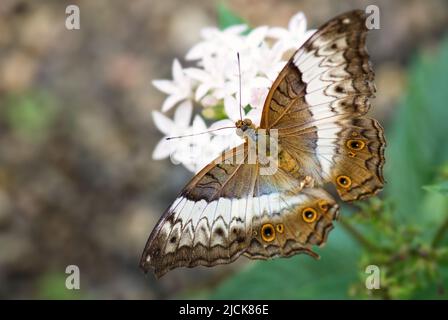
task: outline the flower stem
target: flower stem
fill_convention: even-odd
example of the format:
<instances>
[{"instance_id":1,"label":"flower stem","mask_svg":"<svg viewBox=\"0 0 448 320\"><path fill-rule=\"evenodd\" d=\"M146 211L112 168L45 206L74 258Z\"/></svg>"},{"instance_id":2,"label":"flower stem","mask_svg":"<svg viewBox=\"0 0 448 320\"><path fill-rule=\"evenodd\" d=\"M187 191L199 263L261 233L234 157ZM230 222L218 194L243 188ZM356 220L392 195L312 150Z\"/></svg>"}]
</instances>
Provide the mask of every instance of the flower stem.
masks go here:
<instances>
[{"instance_id":1,"label":"flower stem","mask_svg":"<svg viewBox=\"0 0 448 320\"><path fill-rule=\"evenodd\" d=\"M443 239L445 235L446 231L448 231L448 217L447 217L441 226L440 226L435 235L432 242L432 247L434 248L438 246Z\"/></svg>"},{"instance_id":2,"label":"flower stem","mask_svg":"<svg viewBox=\"0 0 448 320\"><path fill-rule=\"evenodd\" d=\"M382 249L371 242L366 238L354 227L343 218L341 217L340 216L339 221L342 226L354 239L364 247L370 251L382 251Z\"/></svg>"}]
</instances>

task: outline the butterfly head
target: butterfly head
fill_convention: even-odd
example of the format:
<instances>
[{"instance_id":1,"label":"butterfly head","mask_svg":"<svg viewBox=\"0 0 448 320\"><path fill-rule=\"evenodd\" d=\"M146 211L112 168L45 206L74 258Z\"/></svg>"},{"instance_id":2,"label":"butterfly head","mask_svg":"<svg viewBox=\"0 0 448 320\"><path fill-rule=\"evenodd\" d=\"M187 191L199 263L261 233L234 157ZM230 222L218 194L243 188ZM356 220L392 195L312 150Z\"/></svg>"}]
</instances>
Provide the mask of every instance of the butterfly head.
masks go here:
<instances>
[{"instance_id":1,"label":"butterfly head","mask_svg":"<svg viewBox=\"0 0 448 320\"><path fill-rule=\"evenodd\" d=\"M251 120L247 118L245 119L236 121L235 125L237 129L237 134L242 137L245 133L247 130L251 129L255 130L255 126Z\"/></svg>"}]
</instances>

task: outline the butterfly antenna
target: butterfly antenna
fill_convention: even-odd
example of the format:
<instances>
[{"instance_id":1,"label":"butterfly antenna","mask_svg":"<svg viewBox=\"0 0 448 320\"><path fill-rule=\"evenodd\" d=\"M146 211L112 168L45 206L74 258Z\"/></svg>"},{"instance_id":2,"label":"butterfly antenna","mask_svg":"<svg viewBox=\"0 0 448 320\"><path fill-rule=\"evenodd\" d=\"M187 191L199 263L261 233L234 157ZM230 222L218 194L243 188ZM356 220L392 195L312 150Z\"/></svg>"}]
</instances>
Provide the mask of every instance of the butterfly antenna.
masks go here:
<instances>
[{"instance_id":1,"label":"butterfly antenna","mask_svg":"<svg viewBox=\"0 0 448 320\"><path fill-rule=\"evenodd\" d=\"M241 90L242 92L241 75L240 58L239 52L237 52L238 67L239 77L239 105L240 119L242 122L242 101L241 97L242 95Z\"/></svg>"},{"instance_id":2,"label":"butterfly antenna","mask_svg":"<svg viewBox=\"0 0 448 320\"><path fill-rule=\"evenodd\" d=\"M223 127L215 129L202 132L198 133L191 134L178 136L168 137L166 137L166 140L170 140L175 139L189 137L194 136L201 135L225 129L235 128L235 126L231 126L227 127Z\"/></svg>"}]
</instances>

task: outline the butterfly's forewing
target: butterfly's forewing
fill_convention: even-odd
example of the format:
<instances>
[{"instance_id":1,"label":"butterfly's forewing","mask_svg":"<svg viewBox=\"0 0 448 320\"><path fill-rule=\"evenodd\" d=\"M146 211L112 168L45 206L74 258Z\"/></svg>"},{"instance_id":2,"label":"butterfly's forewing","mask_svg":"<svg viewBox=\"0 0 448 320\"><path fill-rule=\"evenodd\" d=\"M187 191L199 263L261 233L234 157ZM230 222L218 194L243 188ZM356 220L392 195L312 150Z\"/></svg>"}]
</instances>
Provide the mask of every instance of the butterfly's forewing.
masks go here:
<instances>
[{"instance_id":1,"label":"butterfly's forewing","mask_svg":"<svg viewBox=\"0 0 448 320\"><path fill-rule=\"evenodd\" d=\"M260 175L260 164L238 163L234 157L247 153L247 146L245 144L226 153L222 163L212 163L195 176L165 213L151 234L142 256L141 267L146 271L153 267L156 276L161 276L170 270L179 267L193 267L199 265L210 266L232 262L242 254L255 259L264 259L277 256L289 256L299 252L304 252L316 257L317 255L311 250L312 245L323 245L332 226L332 222L336 217L338 207L330 196L322 189L308 188L306 181L297 179L280 169L273 175Z\"/></svg>"},{"instance_id":2,"label":"butterfly's forewing","mask_svg":"<svg viewBox=\"0 0 448 320\"><path fill-rule=\"evenodd\" d=\"M375 90L373 73L365 46L367 30L365 23L366 15L363 11L357 10L338 16L324 25L293 55L272 86L265 103L261 124L261 128L278 129L282 157L294 162L295 176L312 176L319 185L328 182L334 183L342 199L348 201L360 199L374 194L382 188L384 181L382 174L385 142L382 129L377 121L363 116L370 108L369 98L373 97Z\"/></svg>"}]
</instances>

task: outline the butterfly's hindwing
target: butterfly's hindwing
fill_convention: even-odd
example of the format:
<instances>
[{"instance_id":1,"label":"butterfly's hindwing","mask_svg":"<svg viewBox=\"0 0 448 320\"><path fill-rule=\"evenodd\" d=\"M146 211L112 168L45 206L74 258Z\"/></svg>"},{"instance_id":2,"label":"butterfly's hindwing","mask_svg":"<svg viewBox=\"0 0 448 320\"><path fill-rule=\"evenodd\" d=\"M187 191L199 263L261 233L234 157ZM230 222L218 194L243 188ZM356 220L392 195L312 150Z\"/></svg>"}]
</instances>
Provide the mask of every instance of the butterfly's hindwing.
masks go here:
<instances>
[{"instance_id":1,"label":"butterfly's hindwing","mask_svg":"<svg viewBox=\"0 0 448 320\"><path fill-rule=\"evenodd\" d=\"M332 226L332 221L336 218L337 206L332 198L323 190L311 188L302 181L295 178L282 170L278 170L274 175L269 176L259 175L259 164L221 164L230 173L224 181L213 183L215 189L208 192L215 196L207 198L197 196L202 193L190 192L198 190L197 186L211 182L209 173L218 170L214 164L207 167L193 179L167 211L151 234L141 260L141 266L146 270L154 267L155 274L159 276L176 267L212 266L233 261L242 254L253 258L264 259L279 256L289 256L297 252L304 252L313 256L317 256L312 250L312 245L323 245ZM315 208L317 216L314 222L304 222L302 215L303 208ZM266 238L263 232L266 225L273 225L271 239ZM246 176L247 180L241 180L238 185L231 180ZM230 193L235 186L239 186L238 193ZM323 212L318 205L323 203L327 204ZM237 151L233 150L228 153L228 156Z\"/></svg>"},{"instance_id":2,"label":"butterfly's hindwing","mask_svg":"<svg viewBox=\"0 0 448 320\"><path fill-rule=\"evenodd\" d=\"M335 184L338 192L342 200L347 201L359 200L373 195L379 192L382 188L385 182L383 177L384 151L386 143L381 125L374 119L363 117L359 118L342 120L341 125L343 128L338 134L336 153L334 160L335 165L332 168L329 179ZM347 184L342 184L344 177L347 181Z\"/></svg>"},{"instance_id":3,"label":"butterfly's hindwing","mask_svg":"<svg viewBox=\"0 0 448 320\"><path fill-rule=\"evenodd\" d=\"M253 224L255 232L252 237L248 248L243 254L254 259L265 259L277 257L288 257L300 252L306 253L314 257L319 257L311 248L313 244L320 246L325 243L329 232L333 227L332 221L337 218L338 207L332 198L325 192L321 189L311 188L305 188L298 194L291 197L285 196L281 196L280 202L292 202L287 206L280 206L280 210L253 217ZM316 216L313 220L308 222L304 221L303 216L304 210L314 210ZM271 227L270 236L268 237L263 233L266 229Z\"/></svg>"}]
</instances>

